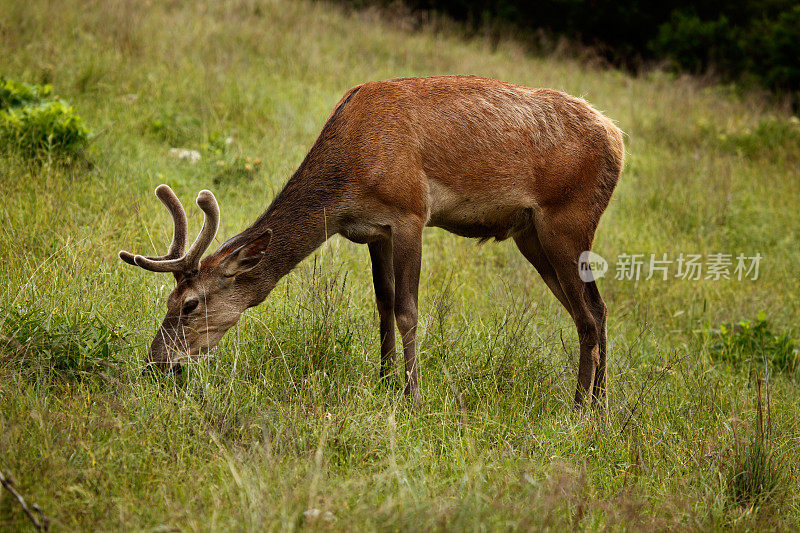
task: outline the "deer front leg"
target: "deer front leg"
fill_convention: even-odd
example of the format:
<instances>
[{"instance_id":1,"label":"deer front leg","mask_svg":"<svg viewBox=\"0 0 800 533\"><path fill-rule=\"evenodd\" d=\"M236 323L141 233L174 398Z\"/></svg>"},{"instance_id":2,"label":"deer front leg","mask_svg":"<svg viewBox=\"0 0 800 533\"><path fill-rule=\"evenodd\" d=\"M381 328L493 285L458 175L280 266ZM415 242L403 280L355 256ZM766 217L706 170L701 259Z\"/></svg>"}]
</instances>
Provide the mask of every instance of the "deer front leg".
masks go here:
<instances>
[{"instance_id":1,"label":"deer front leg","mask_svg":"<svg viewBox=\"0 0 800 533\"><path fill-rule=\"evenodd\" d=\"M380 381L387 381L393 372L395 359L395 328L394 323L395 285L392 252L392 243L391 236L368 244L372 267L372 273L379 318L381 360L380 373Z\"/></svg>"},{"instance_id":2,"label":"deer front leg","mask_svg":"<svg viewBox=\"0 0 800 533\"><path fill-rule=\"evenodd\" d=\"M405 364L406 384L404 388L404 394L412 398L414 404L419 404L421 399L419 391L418 376L418 366L416 354L416 332L418 317L418 294L421 260L422 231L423 225L420 220L413 219L404 221L393 228L393 264L395 279L395 298L394 313L402 339Z\"/></svg>"}]
</instances>

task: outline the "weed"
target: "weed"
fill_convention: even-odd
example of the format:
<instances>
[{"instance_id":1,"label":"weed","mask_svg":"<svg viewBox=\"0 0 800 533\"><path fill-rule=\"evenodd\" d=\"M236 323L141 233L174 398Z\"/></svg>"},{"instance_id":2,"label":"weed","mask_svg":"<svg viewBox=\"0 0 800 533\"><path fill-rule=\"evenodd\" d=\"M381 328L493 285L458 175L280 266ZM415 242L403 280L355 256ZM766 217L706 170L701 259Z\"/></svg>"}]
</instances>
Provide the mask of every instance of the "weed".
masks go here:
<instances>
[{"instance_id":1,"label":"weed","mask_svg":"<svg viewBox=\"0 0 800 533\"><path fill-rule=\"evenodd\" d=\"M234 141L233 137L227 136L219 132L211 132L207 137L206 141L202 143L200 148L210 156L223 157L228 154Z\"/></svg>"},{"instance_id":2,"label":"weed","mask_svg":"<svg viewBox=\"0 0 800 533\"><path fill-rule=\"evenodd\" d=\"M432 304L433 312L433 326L430 336L431 342L433 342L431 358L437 358L443 361L447 358L449 352L455 343L453 336L449 335L447 324L453 309L453 292L452 288L453 278L452 271L445 279L441 287ZM428 348L423 344L423 349ZM426 336L425 341L429 340Z\"/></svg>"},{"instance_id":3,"label":"weed","mask_svg":"<svg viewBox=\"0 0 800 533\"><path fill-rule=\"evenodd\" d=\"M767 320L766 315L763 311L758 313L754 321L743 320L735 324L721 324L718 329L705 328L705 335L716 340L709 348L713 359L728 364L735 368L761 368L766 361L774 371L784 373L797 378L800 374L800 364L797 343L789 332L778 334L773 333Z\"/></svg>"},{"instance_id":4,"label":"weed","mask_svg":"<svg viewBox=\"0 0 800 533\"><path fill-rule=\"evenodd\" d=\"M215 185L240 182L252 180L261 171L262 159L242 155L241 151L233 148L234 138L217 132L212 132L201 146L201 150L207 155L207 159L212 162L213 181Z\"/></svg>"}]
</instances>

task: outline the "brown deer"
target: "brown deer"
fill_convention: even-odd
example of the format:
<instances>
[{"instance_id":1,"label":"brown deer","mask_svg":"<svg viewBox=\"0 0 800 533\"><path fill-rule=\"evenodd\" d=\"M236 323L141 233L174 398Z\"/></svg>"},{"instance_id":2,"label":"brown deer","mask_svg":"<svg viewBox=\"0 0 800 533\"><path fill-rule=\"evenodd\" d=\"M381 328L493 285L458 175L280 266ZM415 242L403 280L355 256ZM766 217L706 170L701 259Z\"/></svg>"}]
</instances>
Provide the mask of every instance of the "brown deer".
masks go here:
<instances>
[{"instance_id":1,"label":"brown deer","mask_svg":"<svg viewBox=\"0 0 800 533\"><path fill-rule=\"evenodd\" d=\"M404 393L419 402L416 344L422 233L425 226L436 226L465 237L502 240L511 237L573 319L578 331L580 350L576 405L590 398L605 402L606 336L606 307L594 281L584 282L579 275L579 254L591 249L597 224L611 197L624 163L623 135L611 121L582 100L554 90L530 88L473 76L445 76L369 82L350 89L335 107L303 162L265 212L247 229L222 244L216 252L199 261L217 233L220 212L212 192L201 190L196 202L206 215L200 234L184 255L188 226L182 205L168 186L160 185L155 192L174 218L173 241L166 256L151 258L120 251L123 261L156 272L172 272L178 284L167 299L167 314L149 350L148 364L172 371L213 348L248 308L263 302L278 281L334 234L369 246L380 326L382 379L392 374L395 348L395 321L401 334L406 380Z\"/></svg>"}]
</instances>

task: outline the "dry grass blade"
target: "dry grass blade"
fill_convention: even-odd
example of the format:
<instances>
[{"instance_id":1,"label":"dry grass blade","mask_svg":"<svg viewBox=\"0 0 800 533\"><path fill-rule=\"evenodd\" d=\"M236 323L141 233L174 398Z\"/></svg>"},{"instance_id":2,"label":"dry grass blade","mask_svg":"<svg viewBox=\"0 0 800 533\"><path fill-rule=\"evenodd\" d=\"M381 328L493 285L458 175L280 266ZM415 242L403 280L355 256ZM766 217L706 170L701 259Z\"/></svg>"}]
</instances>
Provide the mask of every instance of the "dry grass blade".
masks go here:
<instances>
[{"instance_id":1,"label":"dry grass blade","mask_svg":"<svg viewBox=\"0 0 800 533\"><path fill-rule=\"evenodd\" d=\"M29 508L23 496L14 488L11 480L0 470L0 484L10 492L16 499L23 511L38 531L49 531L50 520L43 512L39 506L34 504Z\"/></svg>"}]
</instances>

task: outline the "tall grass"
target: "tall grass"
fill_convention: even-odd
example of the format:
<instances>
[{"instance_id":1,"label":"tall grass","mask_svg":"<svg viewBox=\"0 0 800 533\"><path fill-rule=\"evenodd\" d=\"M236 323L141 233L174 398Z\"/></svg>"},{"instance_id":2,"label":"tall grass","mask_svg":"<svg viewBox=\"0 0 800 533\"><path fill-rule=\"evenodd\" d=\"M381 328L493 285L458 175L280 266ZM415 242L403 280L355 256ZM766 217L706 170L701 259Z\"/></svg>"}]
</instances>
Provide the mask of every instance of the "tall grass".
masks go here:
<instances>
[{"instance_id":1,"label":"tall grass","mask_svg":"<svg viewBox=\"0 0 800 533\"><path fill-rule=\"evenodd\" d=\"M29 372L13 357L0 362L0 470L16 477L18 491L42 507L56 529L110 529L263 530L312 528L340 530L617 529L790 529L800 521L800 473L795 462L800 436L797 381L787 371L771 373L769 462L761 462L741 421L755 419L757 390L748 365L721 364L716 338L701 333L764 312L772 337L797 339L800 281L796 119L754 97L655 73L637 78L563 59L530 58L511 40L496 43L423 29L410 33L367 13L346 13L327 3L247 0L222 3L65 2L58 6L0 0L0 74L30 83L50 83L74 105L97 135L90 147L92 167L30 166L16 156L0 158L0 304L5 314L39 308L47 316L77 319L39 332L63 331L83 348L94 317L102 317L114 357L83 372ZM262 212L304 156L336 101L348 87L373 78L468 72L582 95L616 120L627 135L628 164L597 236L595 250L610 260L622 253L762 253L759 280L599 280L609 309L609 407L604 418L572 412L578 342L571 319L510 242L482 246L435 229L425 231L419 337L423 404L411 410L398 387L378 385L378 324L366 249L334 238L281 282L265 304L249 311L214 352L181 376L142 377L143 359L174 281L121 264L115 254L121 248L157 253L167 245L172 224L151 194L155 185L166 181L188 205L199 189L212 186L223 211L220 241L237 233ZM737 472L766 472L775 467L776 491L743 489L742 494L782 494L753 503L736 503ZM0 496L0 529L21 529L27 519L6 494ZM203 157L195 166L168 156L171 147L199 150ZM733 340L737 360L763 360ZM189 207L189 226L200 227L201 213ZM4 337L23 338L4 326ZM109 332L127 333L119 344ZM252 173L243 165L262 162ZM218 160L239 170L226 172Z\"/></svg>"},{"instance_id":2,"label":"tall grass","mask_svg":"<svg viewBox=\"0 0 800 533\"><path fill-rule=\"evenodd\" d=\"M782 462L774 449L768 381L766 391L766 403L762 398L762 382L759 377L756 381L756 401L753 427L749 431L749 437L734 433L733 453L729 463L727 477L729 496L731 503L747 508L752 508L767 504L779 505L785 494L788 465Z\"/></svg>"}]
</instances>

